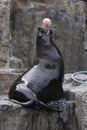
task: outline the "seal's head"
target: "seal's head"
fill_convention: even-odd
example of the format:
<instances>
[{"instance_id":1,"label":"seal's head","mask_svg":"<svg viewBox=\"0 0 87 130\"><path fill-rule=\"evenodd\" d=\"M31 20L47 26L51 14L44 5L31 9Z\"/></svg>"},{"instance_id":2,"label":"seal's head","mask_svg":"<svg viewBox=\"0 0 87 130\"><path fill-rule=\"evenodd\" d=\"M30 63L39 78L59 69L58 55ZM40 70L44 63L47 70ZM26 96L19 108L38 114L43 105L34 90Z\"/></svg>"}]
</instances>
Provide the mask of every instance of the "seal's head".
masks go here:
<instances>
[{"instance_id":1,"label":"seal's head","mask_svg":"<svg viewBox=\"0 0 87 130\"><path fill-rule=\"evenodd\" d=\"M52 36L52 30L51 29L47 30L43 29L45 28L39 27L38 28L37 38L36 45L36 54L38 58L45 59L50 59L47 57L51 57L52 55L52 51L51 50L53 45Z\"/></svg>"},{"instance_id":2,"label":"seal's head","mask_svg":"<svg viewBox=\"0 0 87 130\"><path fill-rule=\"evenodd\" d=\"M40 40L40 43L43 43L45 45L49 45L52 41L52 30L50 29L46 29L42 27L38 27L38 36L37 37L39 42Z\"/></svg>"},{"instance_id":3,"label":"seal's head","mask_svg":"<svg viewBox=\"0 0 87 130\"><path fill-rule=\"evenodd\" d=\"M48 57L50 49L52 45L52 29L46 26L39 26L38 28L37 39L36 46L36 50L38 57Z\"/></svg>"}]
</instances>

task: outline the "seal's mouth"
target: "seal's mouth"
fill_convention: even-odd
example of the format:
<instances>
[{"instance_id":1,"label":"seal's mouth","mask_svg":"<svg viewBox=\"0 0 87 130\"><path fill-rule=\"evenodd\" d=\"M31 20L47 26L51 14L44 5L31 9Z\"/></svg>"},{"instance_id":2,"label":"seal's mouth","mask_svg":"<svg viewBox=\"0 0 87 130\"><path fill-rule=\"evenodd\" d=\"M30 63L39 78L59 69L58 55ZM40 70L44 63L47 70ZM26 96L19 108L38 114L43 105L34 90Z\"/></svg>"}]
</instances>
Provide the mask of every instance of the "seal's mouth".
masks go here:
<instances>
[{"instance_id":1,"label":"seal's mouth","mask_svg":"<svg viewBox=\"0 0 87 130\"><path fill-rule=\"evenodd\" d=\"M38 29L38 36L43 39L46 39L44 38L48 37L48 40L52 35L52 30L48 28L40 27Z\"/></svg>"},{"instance_id":2,"label":"seal's mouth","mask_svg":"<svg viewBox=\"0 0 87 130\"><path fill-rule=\"evenodd\" d=\"M43 28L42 26L42 30L47 34L45 35L50 35L51 29L49 28Z\"/></svg>"}]
</instances>

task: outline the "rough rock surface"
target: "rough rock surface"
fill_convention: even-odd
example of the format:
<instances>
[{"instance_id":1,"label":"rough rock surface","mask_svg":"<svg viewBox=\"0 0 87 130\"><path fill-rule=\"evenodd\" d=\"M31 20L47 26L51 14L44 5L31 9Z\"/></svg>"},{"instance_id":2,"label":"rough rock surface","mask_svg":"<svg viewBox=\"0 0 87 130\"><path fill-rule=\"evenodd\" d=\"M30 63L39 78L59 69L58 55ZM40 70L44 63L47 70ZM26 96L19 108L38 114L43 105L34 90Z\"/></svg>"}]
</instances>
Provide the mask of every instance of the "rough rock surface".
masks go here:
<instances>
[{"instance_id":1,"label":"rough rock surface","mask_svg":"<svg viewBox=\"0 0 87 130\"><path fill-rule=\"evenodd\" d=\"M58 118L58 113L47 112L43 110L35 109L26 109L19 105L13 103L7 100L6 101L7 97L0 97L0 130L20 130L18 129L23 130L42 130L40 129L45 130L63 130L63 125L62 121Z\"/></svg>"},{"instance_id":2,"label":"rough rock surface","mask_svg":"<svg viewBox=\"0 0 87 130\"><path fill-rule=\"evenodd\" d=\"M21 74L17 73L12 72L14 73L11 72L11 74L9 69L9 73L5 71L3 72L4 71L1 72L0 70L0 95L4 95L2 94L7 95L10 88L13 83L17 78L17 77Z\"/></svg>"},{"instance_id":3,"label":"rough rock surface","mask_svg":"<svg viewBox=\"0 0 87 130\"><path fill-rule=\"evenodd\" d=\"M65 77L64 84L64 88L66 93L66 97L67 99L75 101L75 124L76 130L78 129L79 130L86 130L87 128L87 84L80 84L76 82L74 82L71 78L71 74L67 74ZM80 78L78 75L78 79L82 79L84 82L84 78L87 83L87 75L80 75Z\"/></svg>"},{"instance_id":4,"label":"rough rock surface","mask_svg":"<svg viewBox=\"0 0 87 130\"><path fill-rule=\"evenodd\" d=\"M55 31L55 40L57 44L61 49L64 58L65 64L65 70L68 72L69 69L69 72L74 72L74 71L86 69L87 70L86 66L83 65L87 63L84 58L85 53L84 46L84 33L86 29L86 7L87 9L86 4L84 1L78 0L62 0L58 5L59 1L55 0L55 5L58 11L57 16L56 22L58 30Z\"/></svg>"},{"instance_id":5,"label":"rough rock surface","mask_svg":"<svg viewBox=\"0 0 87 130\"><path fill-rule=\"evenodd\" d=\"M55 25L54 30L54 41L61 51L62 52L65 64L65 72L71 72L84 69L85 70L87 70L87 37L86 39L87 33L87 3L82 0L51 0L45 1L47 0L42 0L36 1L38 0L33 0L32 2L27 0L3 0L1 1L0 2L0 51L0 68L6 68L7 70L7 66L10 68L18 69L22 69L31 67L32 64L35 56L35 50L36 46L35 44L36 40L37 26L42 24L41 23L42 19L49 16L52 20L54 25ZM54 6L57 11L53 10L53 4Z\"/></svg>"},{"instance_id":6,"label":"rough rock surface","mask_svg":"<svg viewBox=\"0 0 87 130\"><path fill-rule=\"evenodd\" d=\"M18 129L25 130L42 130L40 129L45 130L75 130L74 125L74 117L73 119L74 115L73 116L74 112L74 108L73 106L74 106L73 102L70 102L69 105L69 120L68 124L64 125L57 112L51 112L44 110L42 110L38 108L27 108L27 109L23 107L20 105L14 103L10 101L9 101L7 96L0 96L0 130L20 130Z\"/></svg>"},{"instance_id":7,"label":"rough rock surface","mask_svg":"<svg viewBox=\"0 0 87 130\"><path fill-rule=\"evenodd\" d=\"M6 62L7 64L7 59L9 55L9 39L10 25L10 0L3 0L5 1L0 1L0 67L3 67L4 69Z\"/></svg>"}]
</instances>

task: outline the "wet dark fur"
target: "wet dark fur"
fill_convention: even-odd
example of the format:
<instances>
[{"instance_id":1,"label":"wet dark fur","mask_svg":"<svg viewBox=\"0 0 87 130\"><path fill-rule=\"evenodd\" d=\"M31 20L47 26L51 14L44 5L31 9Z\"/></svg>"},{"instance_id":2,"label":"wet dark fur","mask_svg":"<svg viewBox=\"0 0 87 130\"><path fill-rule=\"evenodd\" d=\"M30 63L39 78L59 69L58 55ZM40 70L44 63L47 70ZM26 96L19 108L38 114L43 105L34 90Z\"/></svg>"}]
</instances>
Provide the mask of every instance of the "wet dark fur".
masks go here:
<instances>
[{"instance_id":1,"label":"wet dark fur","mask_svg":"<svg viewBox=\"0 0 87 130\"><path fill-rule=\"evenodd\" d=\"M32 68L26 72L15 81L12 86L9 92L9 99L13 99L16 102L25 106L34 106L36 105L42 108L44 108L49 110L53 109L52 110L60 111L59 110L53 107L50 107L48 104L53 101L58 101L64 98L64 92L62 86L63 79L64 75L64 65L63 60L61 54L59 50L53 42L52 39L52 31L51 29L48 33L48 35L45 30L39 27L38 30L36 45L36 57L34 61L34 64ZM27 86L24 80L22 80L22 78L27 80ZM31 92L28 92L28 88L29 90ZM22 88L25 87L25 89ZM29 94L26 94L27 93Z\"/></svg>"}]
</instances>

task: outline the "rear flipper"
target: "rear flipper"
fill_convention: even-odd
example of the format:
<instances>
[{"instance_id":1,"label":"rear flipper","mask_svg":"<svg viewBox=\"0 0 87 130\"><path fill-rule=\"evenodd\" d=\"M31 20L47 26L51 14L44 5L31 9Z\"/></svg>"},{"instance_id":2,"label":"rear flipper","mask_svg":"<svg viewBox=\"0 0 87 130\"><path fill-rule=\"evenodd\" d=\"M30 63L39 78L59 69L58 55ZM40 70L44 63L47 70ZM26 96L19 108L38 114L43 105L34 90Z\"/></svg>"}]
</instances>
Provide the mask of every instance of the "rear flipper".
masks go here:
<instances>
[{"instance_id":1,"label":"rear flipper","mask_svg":"<svg viewBox=\"0 0 87 130\"><path fill-rule=\"evenodd\" d=\"M44 109L50 111L54 111L59 112L59 109L48 104L46 104L40 101L39 100L37 106L39 106L39 108Z\"/></svg>"},{"instance_id":2,"label":"rear flipper","mask_svg":"<svg viewBox=\"0 0 87 130\"><path fill-rule=\"evenodd\" d=\"M68 105L67 101L63 98L64 99L60 99L58 102L58 107L60 112L59 115L60 117L63 121L65 124L68 120Z\"/></svg>"},{"instance_id":3,"label":"rear flipper","mask_svg":"<svg viewBox=\"0 0 87 130\"><path fill-rule=\"evenodd\" d=\"M68 104L65 98L61 98L63 99L59 99L58 101L53 101L46 104L40 101L39 100L37 106L38 106L43 109L50 111L55 111L59 113L59 117L63 120L64 123L67 123L68 119Z\"/></svg>"},{"instance_id":4,"label":"rear flipper","mask_svg":"<svg viewBox=\"0 0 87 130\"><path fill-rule=\"evenodd\" d=\"M48 103L49 106L55 108L56 108L59 113L59 116L63 121L65 124L68 120L68 104L65 98L61 98L63 99L59 99L58 101L53 101Z\"/></svg>"}]
</instances>

